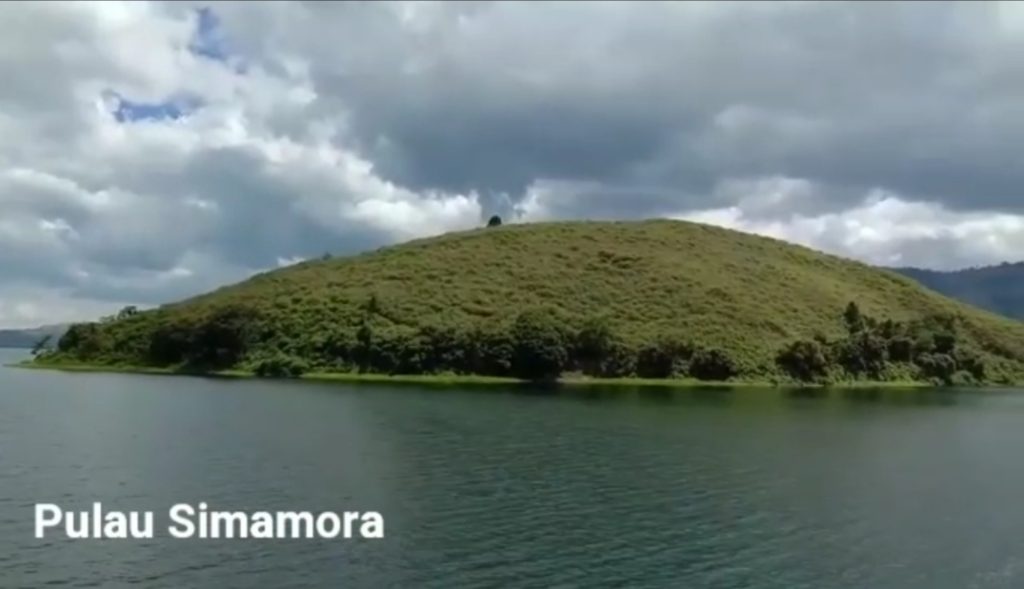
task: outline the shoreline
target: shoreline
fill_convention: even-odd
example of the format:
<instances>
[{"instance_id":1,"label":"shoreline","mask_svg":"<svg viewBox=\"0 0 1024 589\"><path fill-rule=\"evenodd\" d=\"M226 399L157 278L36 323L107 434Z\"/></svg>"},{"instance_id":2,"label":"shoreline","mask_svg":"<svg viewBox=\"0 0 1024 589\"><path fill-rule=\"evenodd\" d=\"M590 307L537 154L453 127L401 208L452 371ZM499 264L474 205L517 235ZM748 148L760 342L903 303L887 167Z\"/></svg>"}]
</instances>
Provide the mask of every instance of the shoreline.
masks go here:
<instances>
[{"instance_id":1,"label":"shoreline","mask_svg":"<svg viewBox=\"0 0 1024 589\"><path fill-rule=\"evenodd\" d=\"M591 387L624 387L698 389L703 388L832 389L942 389L946 387L918 381L855 381L826 384L798 383L765 381L702 381L694 379L609 378L578 376L567 376L554 381L531 381L518 378L480 375L434 374L415 375L339 372L310 372L294 378L259 377L251 371L235 370L200 372L157 367L79 364L41 364L29 360L6 365L9 367L63 372L187 376L206 378L246 379L272 381L340 382L361 383L441 385L445 386L468 385L490 385L582 388ZM973 387L981 389L1001 388L1009 385L986 384Z\"/></svg>"}]
</instances>

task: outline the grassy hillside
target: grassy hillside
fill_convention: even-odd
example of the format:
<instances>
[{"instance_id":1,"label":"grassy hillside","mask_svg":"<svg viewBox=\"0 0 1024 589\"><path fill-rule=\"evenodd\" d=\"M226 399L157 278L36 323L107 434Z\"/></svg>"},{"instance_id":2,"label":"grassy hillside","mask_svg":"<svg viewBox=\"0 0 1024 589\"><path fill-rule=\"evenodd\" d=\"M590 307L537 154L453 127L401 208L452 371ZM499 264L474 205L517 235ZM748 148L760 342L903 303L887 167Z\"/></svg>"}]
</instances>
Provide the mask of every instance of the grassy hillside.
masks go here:
<instances>
[{"instance_id":1,"label":"grassy hillside","mask_svg":"<svg viewBox=\"0 0 1024 589\"><path fill-rule=\"evenodd\" d=\"M841 313L854 300L866 316L897 321L897 332L920 339L907 322L940 318L957 331L961 347L971 348L1007 379L1024 374L1024 324L972 308L925 289L906 277L775 240L688 222L659 220L642 222L579 222L502 226L415 241L351 257L311 261L267 273L211 293L158 309L76 328L61 340L60 351L42 361L168 366L189 363L218 368L247 368L268 357L284 358L309 370L421 371L443 369L496 373L510 370L507 357L480 364L446 357L419 362L427 354L482 355L476 347L468 353L460 338L491 342L486 354L516 354L516 336L549 343L561 338L571 350L560 371L582 369L572 354L581 330L615 340L614 354L633 357L668 340L685 343L684 361L698 349L722 354L735 368L728 374L745 379L779 375L778 352L797 340L834 340L847 336ZM191 354L196 346L205 346L202 355Z\"/></svg>"}]
</instances>

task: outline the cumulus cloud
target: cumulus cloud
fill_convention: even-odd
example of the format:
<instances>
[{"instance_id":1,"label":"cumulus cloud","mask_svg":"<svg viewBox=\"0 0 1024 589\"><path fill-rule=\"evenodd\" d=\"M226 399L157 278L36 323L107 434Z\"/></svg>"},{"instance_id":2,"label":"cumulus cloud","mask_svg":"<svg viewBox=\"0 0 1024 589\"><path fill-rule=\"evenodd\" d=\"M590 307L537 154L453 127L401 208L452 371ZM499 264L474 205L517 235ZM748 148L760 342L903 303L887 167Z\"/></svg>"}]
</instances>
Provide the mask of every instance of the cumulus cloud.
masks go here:
<instances>
[{"instance_id":1,"label":"cumulus cloud","mask_svg":"<svg viewBox=\"0 0 1024 589\"><path fill-rule=\"evenodd\" d=\"M494 212L519 221L576 218L687 217L763 233L877 263L945 268L1015 259L1024 239L1024 172L1016 149L1024 137L1024 77L1020 60L1024 13L1016 3L546 3L200 3L194 2L54 3L4 5L0 22L0 243L0 326L91 317L125 304L156 305L322 252L349 253L410 238L474 226Z\"/></svg>"},{"instance_id":2,"label":"cumulus cloud","mask_svg":"<svg viewBox=\"0 0 1024 589\"><path fill-rule=\"evenodd\" d=\"M409 189L377 175L373 163L344 141L346 117L342 110L314 110L317 93L302 59L267 61L230 55L211 9L140 3L11 5L0 20L0 36L5 42L0 73L9 82L0 89L0 268L0 325L25 325L62 318L83 318L127 303L153 305L186 296L276 265L279 260L297 260L329 250L350 251L477 224L481 211L473 193Z\"/></svg>"},{"instance_id":3,"label":"cumulus cloud","mask_svg":"<svg viewBox=\"0 0 1024 589\"><path fill-rule=\"evenodd\" d=\"M750 214L740 206L683 213L678 218L719 225L798 243L835 254L854 257L874 264L897 267L933 265L938 254L944 257L945 266L964 267L990 263L995 259L1013 259L1024 247L1024 216L1002 213L954 211L934 202L908 201L884 191L873 191L863 201L843 210L817 215L795 213L783 218L767 218L756 213Z\"/></svg>"}]
</instances>

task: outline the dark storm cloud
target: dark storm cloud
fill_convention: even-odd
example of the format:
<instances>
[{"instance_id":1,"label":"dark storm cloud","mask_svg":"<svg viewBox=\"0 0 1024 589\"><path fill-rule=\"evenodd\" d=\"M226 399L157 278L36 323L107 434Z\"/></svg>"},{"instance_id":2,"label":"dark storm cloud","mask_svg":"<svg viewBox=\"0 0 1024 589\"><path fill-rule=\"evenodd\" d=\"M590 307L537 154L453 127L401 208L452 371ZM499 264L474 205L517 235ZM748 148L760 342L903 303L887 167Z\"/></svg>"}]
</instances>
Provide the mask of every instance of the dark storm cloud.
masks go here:
<instances>
[{"instance_id":1,"label":"dark storm cloud","mask_svg":"<svg viewBox=\"0 0 1024 589\"><path fill-rule=\"evenodd\" d=\"M268 60L289 51L310 57L311 73L324 103L345 105L360 149L371 156L384 176L412 187L506 192L518 198L535 179L555 179L657 186L684 195L700 194L720 178L782 175L811 179L845 196L880 186L906 195L937 200L955 208L1021 210L1024 167L1016 165L1015 146L1024 136L1017 98L1024 88L1012 7L947 3L854 3L786 4L717 3L713 5L560 3L544 6L496 2L460 10L449 5L308 7L290 15L297 34L266 34L250 20L249 40L264 39ZM698 200L681 199L680 208L699 206Z\"/></svg>"},{"instance_id":2,"label":"dark storm cloud","mask_svg":"<svg viewBox=\"0 0 1024 589\"><path fill-rule=\"evenodd\" d=\"M298 258L355 252L402 240L476 225L490 213L516 219L688 217L773 235L882 264L894 260L935 267L997 261L1024 251L1024 170L1018 154L1024 135L1024 7L1010 3L485 2L414 3L186 3L12 4L0 21L0 321L26 297L67 301L68 315L125 301L157 303L192 294Z\"/></svg>"}]
</instances>

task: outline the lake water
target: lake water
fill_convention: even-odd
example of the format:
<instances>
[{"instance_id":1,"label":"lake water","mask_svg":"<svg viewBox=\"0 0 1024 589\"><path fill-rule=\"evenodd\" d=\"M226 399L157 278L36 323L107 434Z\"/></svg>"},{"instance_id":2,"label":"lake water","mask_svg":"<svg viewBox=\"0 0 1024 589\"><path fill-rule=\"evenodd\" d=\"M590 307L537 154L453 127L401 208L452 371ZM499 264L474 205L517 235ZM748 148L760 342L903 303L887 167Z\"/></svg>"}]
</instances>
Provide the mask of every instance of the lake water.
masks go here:
<instances>
[{"instance_id":1,"label":"lake water","mask_svg":"<svg viewBox=\"0 0 1024 589\"><path fill-rule=\"evenodd\" d=\"M0 368L0 587L274 587L461 588L476 587L901 588L1024 587L1024 394L1008 392L790 393L768 390L536 394L496 389L432 390L414 386L371 386L43 372ZM95 501L123 510L166 511L173 503L207 501L214 510L379 511L385 518L384 540L175 540L78 540L33 538L33 505L39 501L85 510ZM0 360L11 361L21 352L2 351Z\"/></svg>"}]
</instances>

